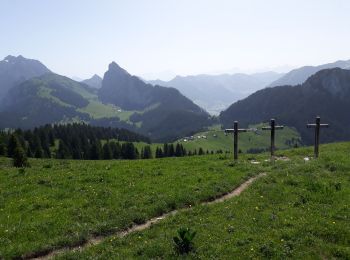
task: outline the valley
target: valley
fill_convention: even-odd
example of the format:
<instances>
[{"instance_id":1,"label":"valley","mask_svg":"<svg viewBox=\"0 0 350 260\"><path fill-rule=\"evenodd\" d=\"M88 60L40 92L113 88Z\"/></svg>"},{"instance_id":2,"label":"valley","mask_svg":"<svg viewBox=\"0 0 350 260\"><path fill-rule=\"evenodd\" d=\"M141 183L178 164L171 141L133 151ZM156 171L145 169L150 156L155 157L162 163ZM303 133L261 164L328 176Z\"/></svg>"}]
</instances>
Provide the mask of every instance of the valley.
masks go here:
<instances>
[{"instance_id":1,"label":"valley","mask_svg":"<svg viewBox=\"0 0 350 260\"><path fill-rule=\"evenodd\" d=\"M350 260L350 64L349 47L350 1L287 0L283 1L201 0L182 1L156 0L59 1L55 0L15 1L0 1L1 14L0 83L0 260L124 260L201 259L230 260L263 259Z\"/></svg>"}]
</instances>

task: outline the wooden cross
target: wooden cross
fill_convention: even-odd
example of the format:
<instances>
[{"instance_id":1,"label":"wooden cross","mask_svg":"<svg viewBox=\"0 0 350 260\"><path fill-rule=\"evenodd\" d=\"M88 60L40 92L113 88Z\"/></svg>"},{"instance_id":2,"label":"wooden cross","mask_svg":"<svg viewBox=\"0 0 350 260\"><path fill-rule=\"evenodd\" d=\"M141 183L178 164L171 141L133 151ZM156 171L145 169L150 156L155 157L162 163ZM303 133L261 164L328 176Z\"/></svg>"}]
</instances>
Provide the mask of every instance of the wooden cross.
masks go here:
<instances>
[{"instance_id":1,"label":"wooden cross","mask_svg":"<svg viewBox=\"0 0 350 260\"><path fill-rule=\"evenodd\" d=\"M270 130L271 132L271 145L270 149L271 153L271 158L275 157L274 156L275 146L275 130L280 130L284 129L284 127L283 125L279 126L280 125L275 125L275 119L271 119L270 122L270 127L262 127L262 130Z\"/></svg>"},{"instance_id":2,"label":"wooden cross","mask_svg":"<svg viewBox=\"0 0 350 260\"><path fill-rule=\"evenodd\" d=\"M320 118L321 117L317 116L315 122L315 124L307 124L307 128L315 128L315 133L314 150L314 157L317 158L318 158L319 154L319 144L320 128L325 127L323 128L328 128L329 126L329 124L321 124L320 122Z\"/></svg>"},{"instance_id":3,"label":"wooden cross","mask_svg":"<svg viewBox=\"0 0 350 260\"><path fill-rule=\"evenodd\" d=\"M225 129L225 133L233 133L234 135L234 160L237 160L238 158L238 133L243 132L255 131L257 129L248 128L250 129L239 129L238 126L238 121L234 121L234 128L232 129Z\"/></svg>"}]
</instances>

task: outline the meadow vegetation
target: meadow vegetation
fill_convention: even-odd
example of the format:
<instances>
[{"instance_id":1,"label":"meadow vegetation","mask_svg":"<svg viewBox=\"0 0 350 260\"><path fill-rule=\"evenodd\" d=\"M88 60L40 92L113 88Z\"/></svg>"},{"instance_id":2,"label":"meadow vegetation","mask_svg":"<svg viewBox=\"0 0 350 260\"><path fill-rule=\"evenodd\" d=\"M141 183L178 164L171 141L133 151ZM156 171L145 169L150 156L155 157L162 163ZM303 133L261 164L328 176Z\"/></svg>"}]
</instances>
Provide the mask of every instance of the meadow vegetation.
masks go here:
<instances>
[{"instance_id":1,"label":"meadow vegetation","mask_svg":"<svg viewBox=\"0 0 350 260\"><path fill-rule=\"evenodd\" d=\"M195 205L202 201L211 199L231 190L249 177L260 172L259 166L251 167L248 163L236 168L231 167L229 158L224 155L216 155L144 160L124 160L92 161L42 159L28 159L31 167L18 169L13 167L10 159L0 157L0 258L14 258L33 252L44 251L68 245L78 244L95 235L105 235L117 230L123 230L134 224L143 223L148 219L177 208L181 208Z\"/></svg>"},{"instance_id":2,"label":"meadow vegetation","mask_svg":"<svg viewBox=\"0 0 350 260\"><path fill-rule=\"evenodd\" d=\"M32 252L38 252L81 243L95 235L103 235L107 238L100 244L78 252L69 252L57 258L68 259L88 258L99 259L161 258L165 259L183 257L174 246L174 238L180 228L189 228L196 234L192 239L187 258L216 258L221 259L244 258L284 258L315 259L334 258L348 259L350 255L350 174L350 143L322 145L320 159L305 161L304 157L312 154L312 148L302 148L278 152L279 156L287 156L290 160L278 160L274 163L267 161L268 154L242 155L238 163L233 163L231 157L226 154L145 160L81 161L42 159L30 159L31 168L23 169L12 168L10 159L0 158L0 258L12 258L22 256ZM245 180L262 172L267 173L239 196L218 204L200 205L201 201L210 200L233 189ZM191 208L169 217L141 232L132 233L122 238L112 234L174 209ZM261 164L251 164L254 159Z\"/></svg>"},{"instance_id":3,"label":"meadow vegetation","mask_svg":"<svg viewBox=\"0 0 350 260\"><path fill-rule=\"evenodd\" d=\"M193 241L193 248L186 257L190 259L286 259L350 259L350 253L350 180L349 143L322 146L322 157L318 160L304 161L304 156L312 154L312 150L308 148L297 149L282 153L290 157L290 161L277 160L274 165L264 162L266 155L260 155L253 158L262 163L262 170L268 174L264 177L259 179L239 196L218 204L193 206L191 210L172 216L144 231L131 234L123 239L113 235L100 244L87 249L79 253L68 253L58 258L75 259L79 257L103 259L110 257L128 259L132 258L151 259L170 259L180 257L174 247L173 238L180 227L189 227L197 233ZM251 158L245 158L232 168L239 167Z\"/></svg>"}]
</instances>

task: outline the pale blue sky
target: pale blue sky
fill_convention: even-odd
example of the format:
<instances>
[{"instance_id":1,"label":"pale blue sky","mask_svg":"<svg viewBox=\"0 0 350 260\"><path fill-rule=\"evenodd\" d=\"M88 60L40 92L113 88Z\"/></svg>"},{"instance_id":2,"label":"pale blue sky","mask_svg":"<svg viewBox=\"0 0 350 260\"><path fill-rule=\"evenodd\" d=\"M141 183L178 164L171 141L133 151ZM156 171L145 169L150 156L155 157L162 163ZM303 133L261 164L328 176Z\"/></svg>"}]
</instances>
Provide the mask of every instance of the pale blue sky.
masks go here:
<instances>
[{"instance_id":1,"label":"pale blue sky","mask_svg":"<svg viewBox=\"0 0 350 260\"><path fill-rule=\"evenodd\" d=\"M228 0L89 0L0 0L0 59L9 54L39 59L52 70L60 74L85 78L97 73L102 76L110 62L114 60L132 74L150 77L160 77L175 73L182 75L230 71L237 68L247 71L266 69L287 65L291 66L314 65L342 59L350 59L350 0L295 0L291 1L275 0L246 0L242 1Z\"/></svg>"}]
</instances>

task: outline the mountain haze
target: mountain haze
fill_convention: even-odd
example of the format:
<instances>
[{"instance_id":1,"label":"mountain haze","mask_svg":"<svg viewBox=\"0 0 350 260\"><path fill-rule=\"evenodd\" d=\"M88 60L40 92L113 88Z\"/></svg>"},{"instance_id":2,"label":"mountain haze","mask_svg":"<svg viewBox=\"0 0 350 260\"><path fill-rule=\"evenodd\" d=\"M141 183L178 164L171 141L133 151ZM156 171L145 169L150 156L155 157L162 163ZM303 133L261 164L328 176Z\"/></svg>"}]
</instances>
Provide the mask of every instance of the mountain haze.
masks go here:
<instances>
[{"instance_id":1,"label":"mountain haze","mask_svg":"<svg viewBox=\"0 0 350 260\"><path fill-rule=\"evenodd\" d=\"M211 113L217 114L231 104L236 101L243 98L256 91L263 88L284 74L274 73L276 72L266 72L262 73L258 73L249 75L241 73L233 74L212 75L208 75L184 76L186 77L178 76L170 81L162 81L158 80L152 81L148 81L152 84L176 88L187 97L194 101L195 103L204 108Z\"/></svg>"},{"instance_id":2,"label":"mountain haze","mask_svg":"<svg viewBox=\"0 0 350 260\"><path fill-rule=\"evenodd\" d=\"M233 104L225 111L220 114L220 118L225 127L231 127L234 120L237 120L243 125L261 122L268 122L271 118L275 118L278 123L295 127L300 132L304 142L308 144L313 143L313 130L306 128L306 122L313 122L317 115L321 116L321 121L330 123L331 127L328 129L322 129L321 139L326 142L345 140L350 140L350 119L347 112L350 111L350 71L337 68L320 71L310 77L306 82L301 85L293 86L281 86L260 90L246 98Z\"/></svg>"},{"instance_id":3,"label":"mountain haze","mask_svg":"<svg viewBox=\"0 0 350 260\"><path fill-rule=\"evenodd\" d=\"M168 88L156 85L147 84L135 76L131 75L114 62L112 62L104 76L101 89L99 91L99 97L101 101L107 104L111 104L119 107L125 110L136 110L129 120L135 124L141 124L140 128L142 132L147 132L151 137L156 135L158 139L167 137L176 138L175 132L185 134L209 124L208 115L205 111L184 96L177 90L173 88Z\"/></svg>"},{"instance_id":4,"label":"mountain haze","mask_svg":"<svg viewBox=\"0 0 350 260\"><path fill-rule=\"evenodd\" d=\"M181 136L191 134L211 124L212 120L207 113L175 89L146 84L138 78L133 76L113 62L104 76L100 89L92 88L85 83L77 82L67 77L55 74L49 71L40 76L35 76L26 80L25 77L20 77L23 81L11 87L0 104L0 128L32 128L40 125L52 123L85 122L93 125L125 128L145 135L153 140L162 141L168 141L177 139ZM31 71L31 63L26 62L22 67L23 71ZM5 85L0 80L0 86Z\"/></svg>"},{"instance_id":5,"label":"mountain haze","mask_svg":"<svg viewBox=\"0 0 350 260\"><path fill-rule=\"evenodd\" d=\"M269 85L270 87L288 85L296 85L304 83L310 76L318 72L319 71L324 69L337 68L349 69L350 67L350 60L345 60L347 61L337 61L333 63L330 63L317 66L306 66L296 69L293 70L289 72Z\"/></svg>"},{"instance_id":6,"label":"mountain haze","mask_svg":"<svg viewBox=\"0 0 350 260\"><path fill-rule=\"evenodd\" d=\"M27 59L20 55L16 57L10 55L6 57L5 56L4 60L0 61L0 101L11 88L25 81L26 80L34 77L43 75L51 71L40 62L36 60L32 59Z\"/></svg>"},{"instance_id":7,"label":"mountain haze","mask_svg":"<svg viewBox=\"0 0 350 260\"><path fill-rule=\"evenodd\" d=\"M98 89L101 88L102 84L102 78L96 74L94 75L90 78L82 81L81 82L86 84L91 87L94 88Z\"/></svg>"}]
</instances>

